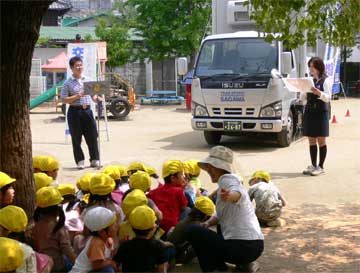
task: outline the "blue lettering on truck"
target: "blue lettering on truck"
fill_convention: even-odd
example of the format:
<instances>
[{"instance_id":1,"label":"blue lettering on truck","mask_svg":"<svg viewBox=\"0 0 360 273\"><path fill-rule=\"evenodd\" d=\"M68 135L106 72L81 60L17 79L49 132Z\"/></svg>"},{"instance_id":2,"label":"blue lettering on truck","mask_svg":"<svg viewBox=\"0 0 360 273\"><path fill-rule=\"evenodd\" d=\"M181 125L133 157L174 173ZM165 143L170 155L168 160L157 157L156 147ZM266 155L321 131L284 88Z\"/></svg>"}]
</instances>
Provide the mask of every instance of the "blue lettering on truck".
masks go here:
<instances>
[{"instance_id":1,"label":"blue lettering on truck","mask_svg":"<svg viewBox=\"0 0 360 273\"><path fill-rule=\"evenodd\" d=\"M245 101L244 92L238 91L222 91L220 95L221 95L220 98L221 102L243 102Z\"/></svg>"}]
</instances>

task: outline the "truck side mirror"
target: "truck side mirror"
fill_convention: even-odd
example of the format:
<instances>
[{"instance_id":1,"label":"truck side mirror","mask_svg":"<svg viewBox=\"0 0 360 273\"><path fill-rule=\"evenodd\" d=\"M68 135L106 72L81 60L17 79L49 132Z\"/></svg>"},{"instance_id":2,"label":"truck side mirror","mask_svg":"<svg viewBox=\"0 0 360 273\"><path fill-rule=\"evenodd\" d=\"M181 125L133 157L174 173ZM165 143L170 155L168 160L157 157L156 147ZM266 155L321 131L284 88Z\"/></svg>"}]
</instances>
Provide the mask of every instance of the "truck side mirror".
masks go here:
<instances>
[{"instance_id":1,"label":"truck side mirror","mask_svg":"<svg viewBox=\"0 0 360 273\"><path fill-rule=\"evenodd\" d=\"M185 57L181 57L177 59L177 68L178 74L182 76L186 75L186 74L188 71L188 67L187 58Z\"/></svg>"},{"instance_id":2,"label":"truck side mirror","mask_svg":"<svg viewBox=\"0 0 360 273\"><path fill-rule=\"evenodd\" d=\"M292 70L292 64L291 57L292 59L291 52L282 52L281 55L281 74L290 74L290 73Z\"/></svg>"}]
</instances>

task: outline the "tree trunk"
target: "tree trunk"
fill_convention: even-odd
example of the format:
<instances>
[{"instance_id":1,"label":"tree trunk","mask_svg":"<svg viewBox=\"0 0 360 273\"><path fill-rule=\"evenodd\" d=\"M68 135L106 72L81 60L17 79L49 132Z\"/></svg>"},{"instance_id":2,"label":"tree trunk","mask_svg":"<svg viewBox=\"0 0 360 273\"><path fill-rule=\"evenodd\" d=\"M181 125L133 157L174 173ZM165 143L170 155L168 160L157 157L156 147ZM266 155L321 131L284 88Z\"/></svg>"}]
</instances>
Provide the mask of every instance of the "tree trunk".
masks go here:
<instances>
[{"instance_id":1,"label":"tree trunk","mask_svg":"<svg viewBox=\"0 0 360 273\"><path fill-rule=\"evenodd\" d=\"M22 207L31 218L34 210L35 200L32 163L32 144L29 115L29 81L32 57L35 44L39 36L39 30L42 18L53 0L29 1L24 0L22 1L0 1L1 5L1 78L0 101L1 106L0 111L0 134L1 138L0 147L0 170L7 173L12 177L17 178L14 184L15 190L15 204Z\"/></svg>"}]
</instances>

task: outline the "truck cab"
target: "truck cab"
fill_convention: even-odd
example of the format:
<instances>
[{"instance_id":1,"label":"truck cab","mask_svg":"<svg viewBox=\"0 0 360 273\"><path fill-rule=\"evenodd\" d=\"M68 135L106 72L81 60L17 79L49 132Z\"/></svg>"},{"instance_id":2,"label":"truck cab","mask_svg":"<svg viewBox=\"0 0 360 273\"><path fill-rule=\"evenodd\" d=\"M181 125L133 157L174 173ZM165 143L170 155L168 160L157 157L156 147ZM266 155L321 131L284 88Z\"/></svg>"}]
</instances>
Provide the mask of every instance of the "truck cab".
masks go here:
<instances>
[{"instance_id":1,"label":"truck cab","mask_svg":"<svg viewBox=\"0 0 360 273\"><path fill-rule=\"evenodd\" d=\"M294 133L301 119L301 105L298 99L298 95L286 89L280 77L297 77L298 73L296 67L295 52L284 49L281 42L275 41L269 43L265 41L265 36L257 31L251 30L243 30L232 33L224 33L208 36L202 41L194 70L192 84L192 119L191 123L194 130L200 130L204 132L204 137L208 144L215 145L219 143L222 135L247 135L270 134L275 136L279 145L283 147L290 145ZM235 2L244 2L242 1L228 1L227 3L232 9L236 8ZM242 23L244 29L251 29L251 22ZM226 1L219 2L221 6L220 11L224 10L223 5ZM213 9L218 1L214 0ZM229 7L226 13L229 14Z\"/></svg>"}]
</instances>

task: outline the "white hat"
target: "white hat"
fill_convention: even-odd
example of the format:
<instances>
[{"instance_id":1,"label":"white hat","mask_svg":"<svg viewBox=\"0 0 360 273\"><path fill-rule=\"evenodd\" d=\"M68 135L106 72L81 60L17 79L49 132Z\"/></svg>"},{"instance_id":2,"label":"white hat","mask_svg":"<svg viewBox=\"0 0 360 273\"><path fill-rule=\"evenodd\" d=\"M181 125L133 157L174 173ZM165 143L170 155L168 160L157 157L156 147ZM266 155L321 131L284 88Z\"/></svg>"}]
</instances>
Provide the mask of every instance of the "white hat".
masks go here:
<instances>
[{"instance_id":1,"label":"white hat","mask_svg":"<svg viewBox=\"0 0 360 273\"><path fill-rule=\"evenodd\" d=\"M208 157L203 160L199 161L198 164L200 168L205 169L206 165L204 164L209 164L216 168L224 170L230 173L234 172L233 171L233 151L230 149L226 147L222 146L216 146L211 149Z\"/></svg>"},{"instance_id":2,"label":"white hat","mask_svg":"<svg viewBox=\"0 0 360 273\"><path fill-rule=\"evenodd\" d=\"M87 228L91 231L99 231L104 229L110 226L115 222L116 218L115 214L110 210L106 208L102 207L96 207L87 211L84 218L84 223Z\"/></svg>"}]
</instances>

